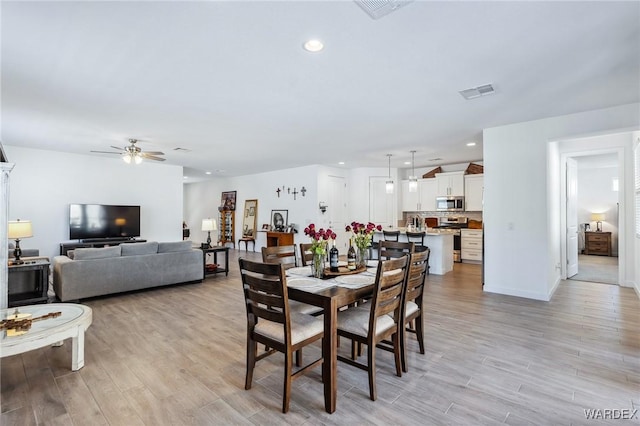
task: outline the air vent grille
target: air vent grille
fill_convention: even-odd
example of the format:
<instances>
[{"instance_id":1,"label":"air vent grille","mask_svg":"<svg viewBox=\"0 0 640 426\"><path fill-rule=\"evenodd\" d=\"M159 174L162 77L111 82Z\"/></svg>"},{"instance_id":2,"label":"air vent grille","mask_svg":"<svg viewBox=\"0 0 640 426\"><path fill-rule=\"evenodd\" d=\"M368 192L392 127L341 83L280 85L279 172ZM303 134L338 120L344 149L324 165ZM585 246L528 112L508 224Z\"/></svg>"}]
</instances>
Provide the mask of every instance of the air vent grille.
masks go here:
<instances>
[{"instance_id":1,"label":"air vent grille","mask_svg":"<svg viewBox=\"0 0 640 426\"><path fill-rule=\"evenodd\" d=\"M183 152L188 153L186 152L191 152L191 150L186 148L176 147L178 148L174 148L173 150L179 152Z\"/></svg>"},{"instance_id":2,"label":"air vent grille","mask_svg":"<svg viewBox=\"0 0 640 426\"><path fill-rule=\"evenodd\" d=\"M369 16L375 20L387 15L410 3L411 3L415 0L355 0L355 3L359 5Z\"/></svg>"},{"instance_id":3,"label":"air vent grille","mask_svg":"<svg viewBox=\"0 0 640 426\"><path fill-rule=\"evenodd\" d=\"M495 90L492 84L487 84L472 88L466 89L459 92L464 98L468 100L475 99L480 97L489 95L495 93Z\"/></svg>"}]
</instances>

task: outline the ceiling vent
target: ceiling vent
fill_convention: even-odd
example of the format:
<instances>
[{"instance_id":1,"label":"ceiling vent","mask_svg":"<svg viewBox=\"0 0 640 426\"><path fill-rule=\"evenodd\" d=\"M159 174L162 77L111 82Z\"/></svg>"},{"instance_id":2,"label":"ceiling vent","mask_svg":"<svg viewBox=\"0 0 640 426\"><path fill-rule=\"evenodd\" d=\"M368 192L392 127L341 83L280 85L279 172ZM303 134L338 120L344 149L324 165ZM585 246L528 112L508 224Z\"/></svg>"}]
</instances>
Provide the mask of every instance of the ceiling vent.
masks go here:
<instances>
[{"instance_id":1,"label":"ceiling vent","mask_svg":"<svg viewBox=\"0 0 640 426\"><path fill-rule=\"evenodd\" d=\"M411 3L415 0L354 0L363 10L375 20L387 15L410 3Z\"/></svg>"},{"instance_id":2,"label":"ceiling vent","mask_svg":"<svg viewBox=\"0 0 640 426\"><path fill-rule=\"evenodd\" d=\"M495 93L495 91L492 84L486 84L478 87L466 89L459 92L465 99L469 100L489 95Z\"/></svg>"},{"instance_id":3,"label":"ceiling vent","mask_svg":"<svg viewBox=\"0 0 640 426\"><path fill-rule=\"evenodd\" d=\"M186 148L176 147L178 148L174 148L173 150L179 152L185 152L183 153L191 152L191 150Z\"/></svg>"}]
</instances>

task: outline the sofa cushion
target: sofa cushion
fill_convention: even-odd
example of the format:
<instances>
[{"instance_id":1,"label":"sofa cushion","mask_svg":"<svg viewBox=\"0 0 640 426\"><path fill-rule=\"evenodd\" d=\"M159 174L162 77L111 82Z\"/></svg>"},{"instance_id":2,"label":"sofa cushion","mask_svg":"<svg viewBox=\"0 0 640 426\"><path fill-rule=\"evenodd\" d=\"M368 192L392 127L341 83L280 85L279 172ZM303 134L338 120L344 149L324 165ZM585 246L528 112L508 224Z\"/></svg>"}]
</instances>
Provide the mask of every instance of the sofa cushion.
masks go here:
<instances>
[{"instance_id":1,"label":"sofa cushion","mask_svg":"<svg viewBox=\"0 0 640 426\"><path fill-rule=\"evenodd\" d=\"M145 255L150 254L156 254L158 251L158 242L147 242L143 243L127 243L121 244L121 255L124 256Z\"/></svg>"},{"instance_id":2,"label":"sofa cushion","mask_svg":"<svg viewBox=\"0 0 640 426\"><path fill-rule=\"evenodd\" d=\"M73 260L75 257L75 250L68 250L67 253L67 257L68 257Z\"/></svg>"},{"instance_id":3,"label":"sofa cushion","mask_svg":"<svg viewBox=\"0 0 640 426\"><path fill-rule=\"evenodd\" d=\"M84 260L99 259L117 257L121 257L121 248L118 244L118 246L99 248L79 248L75 250L74 256L74 260Z\"/></svg>"},{"instance_id":4,"label":"sofa cushion","mask_svg":"<svg viewBox=\"0 0 640 426\"><path fill-rule=\"evenodd\" d=\"M158 243L158 248L157 253L166 253L192 250L192 242L188 240L183 241L173 242L162 242Z\"/></svg>"}]
</instances>

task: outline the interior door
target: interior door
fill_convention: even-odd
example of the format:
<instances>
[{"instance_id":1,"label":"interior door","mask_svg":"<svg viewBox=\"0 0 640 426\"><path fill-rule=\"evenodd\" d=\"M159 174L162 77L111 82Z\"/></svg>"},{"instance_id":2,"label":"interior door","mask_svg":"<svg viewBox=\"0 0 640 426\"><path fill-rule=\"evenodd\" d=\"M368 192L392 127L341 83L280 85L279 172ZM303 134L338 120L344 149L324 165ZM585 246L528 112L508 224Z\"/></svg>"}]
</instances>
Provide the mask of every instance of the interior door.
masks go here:
<instances>
[{"instance_id":1,"label":"interior door","mask_svg":"<svg viewBox=\"0 0 640 426\"><path fill-rule=\"evenodd\" d=\"M337 234L336 245L341 254L346 254L350 235L345 230L347 219L346 192L346 182L344 177L336 176L329 176L329 189L327 197L327 203L329 207L327 211L330 228Z\"/></svg>"},{"instance_id":2,"label":"interior door","mask_svg":"<svg viewBox=\"0 0 640 426\"><path fill-rule=\"evenodd\" d=\"M577 163L575 159L571 158L567 158L566 174L567 196L566 218L567 228L566 226L567 268L567 278L578 274L578 235L577 212Z\"/></svg>"}]
</instances>

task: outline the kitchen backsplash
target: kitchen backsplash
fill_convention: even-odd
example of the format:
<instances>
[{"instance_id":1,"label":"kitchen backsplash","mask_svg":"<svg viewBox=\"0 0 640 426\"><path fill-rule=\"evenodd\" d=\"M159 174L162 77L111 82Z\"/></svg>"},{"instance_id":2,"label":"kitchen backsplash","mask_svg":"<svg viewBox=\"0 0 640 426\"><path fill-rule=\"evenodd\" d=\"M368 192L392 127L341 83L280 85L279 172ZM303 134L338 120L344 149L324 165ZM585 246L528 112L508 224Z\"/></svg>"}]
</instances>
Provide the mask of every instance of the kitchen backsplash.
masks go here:
<instances>
[{"instance_id":1,"label":"kitchen backsplash","mask_svg":"<svg viewBox=\"0 0 640 426\"><path fill-rule=\"evenodd\" d=\"M425 218L430 217L444 218L454 216L464 216L471 220L475 220L482 221L482 212L477 211L465 212L450 212L435 211L431 212L403 212L403 216L401 220L399 220L398 225L400 227L404 227L407 225L407 221L414 217L418 216L422 218L423 224Z\"/></svg>"}]
</instances>

